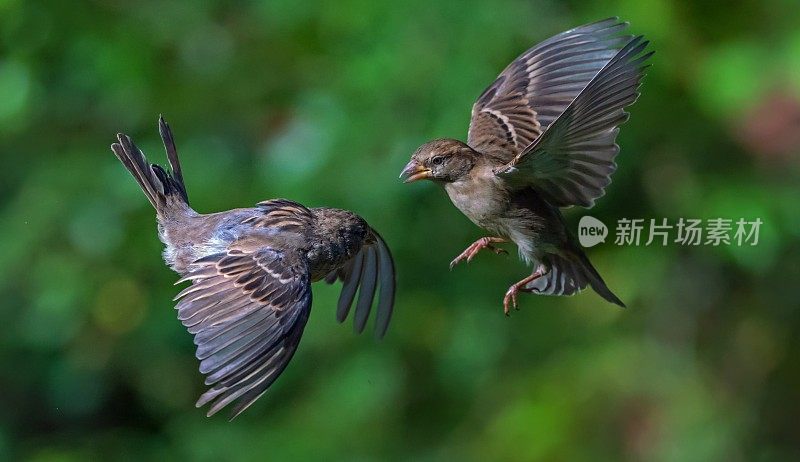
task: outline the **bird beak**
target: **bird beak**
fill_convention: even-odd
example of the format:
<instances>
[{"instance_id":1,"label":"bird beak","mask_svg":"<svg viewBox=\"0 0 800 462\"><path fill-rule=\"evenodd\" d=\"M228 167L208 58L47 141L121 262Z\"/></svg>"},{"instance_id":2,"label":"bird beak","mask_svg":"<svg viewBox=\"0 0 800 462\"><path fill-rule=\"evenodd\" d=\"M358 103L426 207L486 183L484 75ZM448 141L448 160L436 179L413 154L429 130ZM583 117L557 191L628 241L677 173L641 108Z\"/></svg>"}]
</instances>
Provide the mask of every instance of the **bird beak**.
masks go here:
<instances>
[{"instance_id":1,"label":"bird beak","mask_svg":"<svg viewBox=\"0 0 800 462\"><path fill-rule=\"evenodd\" d=\"M404 168L400 175L400 179L404 179L404 183L409 183L423 179L428 179L432 177L432 173L430 169L424 167L419 163L415 160L411 160Z\"/></svg>"}]
</instances>

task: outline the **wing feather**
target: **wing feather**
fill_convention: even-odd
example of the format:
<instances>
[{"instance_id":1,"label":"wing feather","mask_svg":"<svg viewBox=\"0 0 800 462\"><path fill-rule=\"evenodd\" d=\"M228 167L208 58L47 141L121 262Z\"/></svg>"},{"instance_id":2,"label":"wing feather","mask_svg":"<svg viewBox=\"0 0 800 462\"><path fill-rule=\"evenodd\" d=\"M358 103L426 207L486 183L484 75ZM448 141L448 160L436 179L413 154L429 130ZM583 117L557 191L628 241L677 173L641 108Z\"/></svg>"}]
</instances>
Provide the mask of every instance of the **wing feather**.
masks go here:
<instances>
[{"instance_id":1,"label":"wing feather","mask_svg":"<svg viewBox=\"0 0 800 462\"><path fill-rule=\"evenodd\" d=\"M239 246L234 242L227 251L197 260L182 279L192 281L192 285L179 293L177 300L178 317L187 329L195 335L196 355L200 362L200 372L206 375L205 384L211 387L197 402L197 407L212 403L207 414L212 415L236 400L232 416L236 416L262 395L287 365L295 351L310 312L311 300L309 272L305 258L301 253L274 249L267 246L248 251L251 245Z\"/></svg>"},{"instance_id":2,"label":"wing feather","mask_svg":"<svg viewBox=\"0 0 800 462\"><path fill-rule=\"evenodd\" d=\"M627 120L629 115L624 109L636 101L645 67L644 63L653 53L643 53L648 43L640 36L630 40L602 69L536 141L516 156L506 165L495 172L515 184L531 186L545 196L551 204L561 207L576 205L590 207L598 197L602 196L616 168L614 160L620 149L615 141L621 124Z\"/></svg>"},{"instance_id":3,"label":"wing feather","mask_svg":"<svg viewBox=\"0 0 800 462\"><path fill-rule=\"evenodd\" d=\"M339 322L343 322L347 317L361 279L361 272L364 256L363 252L359 252L345 267L344 280L344 284L342 288L338 302L336 318Z\"/></svg>"},{"instance_id":4,"label":"wing feather","mask_svg":"<svg viewBox=\"0 0 800 462\"><path fill-rule=\"evenodd\" d=\"M361 333L365 327L371 308L377 283L378 272L377 269L377 256L374 246L368 246L364 249L365 255L365 259L362 267L361 282L355 310L354 325L356 333Z\"/></svg>"},{"instance_id":5,"label":"wing feather","mask_svg":"<svg viewBox=\"0 0 800 462\"><path fill-rule=\"evenodd\" d=\"M481 95L473 107L468 139L468 143L473 149L495 158L503 163L507 162L537 139L589 83L595 76L632 37L620 35L626 28L628 23L620 23L616 17L578 27L550 38L529 49L511 63Z\"/></svg>"},{"instance_id":6,"label":"wing feather","mask_svg":"<svg viewBox=\"0 0 800 462\"><path fill-rule=\"evenodd\" d=\"M380 288L380 292L377 307L377 316L375 322L375 334L377 338L382 338L385 334L392 316L396 286L395 270L393 259L389 251L387 246L381 237L375 232L376 242L376 246L378 253L378 269Z\"/></svg>"},{"instance_id":7,"label":"wing feather","mask_svg":"<svg viewBox=\"0 0 800 462\"><path fill-rule=\"evenodd\" d=\"M381 338L385 335L392 316L395 298L396 286L395 268L393 258L389 249L382 237L375 231L371 229L362 249L340 269L333 271L324 279L331 284L338 279L344 282L340 295L337 310L337 321L343 322L348 314L358 291L354 320L354 330L358 333L362 332L365 327L374 301L376 308L374 327L375 338ZM378 291L377 301L375 295Z\"/></svg>"}]
</instances>

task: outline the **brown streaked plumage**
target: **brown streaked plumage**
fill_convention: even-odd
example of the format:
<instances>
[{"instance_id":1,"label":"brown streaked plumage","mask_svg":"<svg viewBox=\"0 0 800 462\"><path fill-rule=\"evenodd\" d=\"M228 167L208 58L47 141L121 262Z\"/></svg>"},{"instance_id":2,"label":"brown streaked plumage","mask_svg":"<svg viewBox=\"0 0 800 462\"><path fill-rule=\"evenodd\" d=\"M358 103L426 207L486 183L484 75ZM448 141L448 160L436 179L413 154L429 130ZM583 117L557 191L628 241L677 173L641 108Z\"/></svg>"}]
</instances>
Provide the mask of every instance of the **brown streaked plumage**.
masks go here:
<instances>
[{"instance_id":1,"label":"brown streaked plumage","mask_svg":"<svg viewBox=\"0 0 800 462\"><path fill-rule=\"evenodd\" d=\"M157 213L159 236L165 245L164 258L168 265L183 277L177 283L192 282L176 296L178 318L194 337L197 358L209 390L199 398L197 407L210 403L209 416L234 402L231 419L241 413L265 392L287 366L297 347L310 312L312 298L311 283L324 279L328 282L343 281L336 317L343 322L355 300L354 328L358 333L363 331L376 297L375 334L381 338L387 330L394 304L395 274L392 256L382 238L360 217L349 211L330 208L309 208L287 199L274 199L259 203L254 207L200 215L190 207L172 134L167 124L160 117L159 130L165 145L171 172L149 162L128 136L119 134L111 149L137 181Z\"/></svg>"},{"instance_id":2,"label":"brown streaked plumage","mask_svg":"<svg viewBox=\"0 0 800 462\"><path fill-rule=\"evenodd\" d=\"M521 257L535 267L532 274L509 287L503 300L504 312L508 315L510 305L517 307L517 295L520 291L552 295L571 295L589 286L608 301L623 306L622 301L612 293L567 229L559 208L573 206L591 207L611 181L610 176L616 169L614 159L620 148L615 142L619 127L629 117L624 108L635 102L645 66L644 62L653 52L644 53L648 43L640 36L621 35L628 25L612 18L563 32L531 48L511 63L480 96L473 107L467 143L451 139L434 140L418 148L400 175L407 182L428 179L443 186L451 200L472 222L492 234L475 242L451 262L451 267L464 260L469 261L482 249L488 248L500 254L503 250L493 245L511 240L517 245Z\"/></svg>"}]
</instances>

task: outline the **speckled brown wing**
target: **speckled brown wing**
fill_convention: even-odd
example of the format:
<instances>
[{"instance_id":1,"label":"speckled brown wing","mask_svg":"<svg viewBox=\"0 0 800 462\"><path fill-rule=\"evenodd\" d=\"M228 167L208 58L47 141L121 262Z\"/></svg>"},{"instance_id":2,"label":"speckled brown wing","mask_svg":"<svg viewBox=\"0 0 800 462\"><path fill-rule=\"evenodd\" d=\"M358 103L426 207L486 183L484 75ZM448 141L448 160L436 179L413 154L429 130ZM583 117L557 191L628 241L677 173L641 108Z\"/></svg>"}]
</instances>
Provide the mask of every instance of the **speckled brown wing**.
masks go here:
<instances>
[{"instance_id":1,"label":"speckled brown wing","mask_svg":"<svg viewBox=\"0 0 800 462\"><path fill-rule=\"evenodd\" d=\"M392 256L386 244L377 232L370 230L370 234L361 250L340 269L332 272L326 278L326 282L332 283L339 279L343 284L338 303L336 316L339 322L345 321L358 292L354 317L354 330L358 333L363 332L370 313L376 288L380 286L380 291L377 301L374 328L375 338L382 338L385 334L392 316L396 283L394 263Z\"/></svg>"},{"instance_id":2,"label":"speckled brown wing","mask_svg":"<svg viewBox=\"0 0 800 462\"><path fill-rule=\"evenodd\" d=\"M201 373L206 375L205 384L212 387L196 402L198 407L210 403L209 416L236 400L231 417L238 415L263 394L284 369L295 352L309 314L312 298L306 260L300 252L274 249L250 242L235 243L225 252L202 258L190 266L190 271L178 282L191 281L192 285L178 294L179 301L176 307L180 321L194 336Z\"/></svg>"},{"instance_id":3,"label":"speckled brown wing","mask_svg":"<svg viewBox=\"0 0 800 462\"><path fill-rule=\"evenodd\" d=\"M481 95L473 107L467 142L473 149L493 157L499 162L506 163L533 142L566 108L600 70L631 37L618 35L627 27L627 23L620 23L617 18L610 18L564 32L550 38L528 50L511 63Z\"/></svg>"},{"instance_id":4,"label":"speckled brown wing","mask_svg":"<svg viewBox=\"0 0 800 462\"><path fill-rule=\"evenodd\" d=\"M602 196L616 168L614 160L619 150L616 140L620 125L629 118L625 108L635 102L639 95L639 88L644 74L645 62L653 53L644 51L649 43L640 36L629 41L607 64L565 110L532 145L525 149L506 165L496 170L496 174L514 184L520 184L532 187L543 195L550 204L560 207L576 205L590 207L598 197Z\"/></svg>"}]
</instances>

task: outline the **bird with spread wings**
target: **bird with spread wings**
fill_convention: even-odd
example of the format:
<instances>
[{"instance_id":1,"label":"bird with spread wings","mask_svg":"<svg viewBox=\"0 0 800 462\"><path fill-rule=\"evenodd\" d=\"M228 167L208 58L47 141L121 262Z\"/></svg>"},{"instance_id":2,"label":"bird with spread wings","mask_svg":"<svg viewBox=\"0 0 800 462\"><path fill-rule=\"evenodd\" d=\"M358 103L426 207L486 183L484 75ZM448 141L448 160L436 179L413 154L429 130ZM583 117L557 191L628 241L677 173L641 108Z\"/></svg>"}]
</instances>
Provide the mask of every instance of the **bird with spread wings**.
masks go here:
<instances>
[{"instance_id":1,"label":"bird with spread wings","mask_svg":"<svg viewBox=\"0 0 800 462\"><path fill-rule=\"evenodd\" d=\"M419 147L401 173L401 178L408 182L426 179L443 186L453 204L474 223L491 234L476 241L451 262L451 267L464 260L469 261L482 249L505 252L494 244L511 241L517 245L520 256L535 267L531 274L508 288L503 300L504 312L508 315L510 306L517 307L518 292L554 295L572 295L589 286L608 301L623 306L622 301L612 293L566 227L560 208L572 206L591 207L610 183L619 147L616 143L619 127L629 117L625 109L636 101L647 60L653 52L645 52L648 42L641 37L624 34L628 25L612 17L558 34L529 49L511 63L479 97L474 105L466 143L453 139L437 139Z\"/></svg>"},{"instance_id":2,"label":"bird with spread wings","mask_svg":"<svg viewBox=\"0 0 800 462\"><path fill-rule=\"evenodd\" d=\"M363 332L376 298L375 335L381 338L387 330L394 306L395 271L392 257L383 239L359 216L349 211L331 208L310 208L286 199L266 200L253 207L208 214L197 213L190 207L172 132L162 117L159 126L171 170L149 163L144 155L128 136L120 134L110 148L136 180L156 211L160 239L165 243L164 258L167 264L183 277L175 284L192 282L176 296L178 318L194 337L197 357L208 389L197 402L198 407L209 403L209 416L233 402L232 418L244 411L265 393L286 367L298 346L312 306L311 283L323 279L330 283L343 281L336 314L339 321L344 321L355 300L354 326L357 332Z\"/></svg>"}]
</instances>

